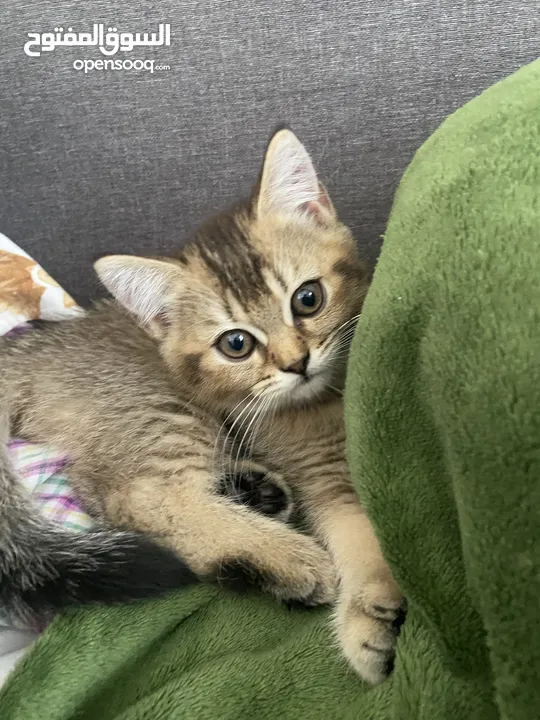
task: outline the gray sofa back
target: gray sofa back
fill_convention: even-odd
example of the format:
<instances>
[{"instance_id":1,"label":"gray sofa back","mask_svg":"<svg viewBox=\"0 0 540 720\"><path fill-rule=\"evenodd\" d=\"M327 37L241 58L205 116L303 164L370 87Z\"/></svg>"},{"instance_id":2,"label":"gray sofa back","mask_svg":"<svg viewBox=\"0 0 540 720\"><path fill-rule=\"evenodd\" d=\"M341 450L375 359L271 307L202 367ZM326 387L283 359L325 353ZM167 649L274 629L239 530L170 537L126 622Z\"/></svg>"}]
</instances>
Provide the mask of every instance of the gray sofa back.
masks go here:
<instances>
[{"instance_id":1,"label":"gray sofa back","mask_svg":"<svg viewBox=\"0 0 540 720\"><path fill-rule=\"evenodd\" d=\"M0 51L0 155L0 230L32 254L81 302L98 291L90 261L104 252L159 252L183 242L198 221L246 193L256 177L267 137L276 124L287 121L309 148L344 220L351 224L370 262L375 260L396 184L416 149L446 115L494 82L537 57L540 17L536 3L498 0L485 4L456 0L377 1L277 0L122 2L115 0L22 3L3 0ZM48 33L59 27L77 32L92 32L94 24L134 33L157 32L159 23L170 25L170 45L141 45L107 57L95 46L59 46L32 57L23 51L29 33ZM89 62L108 59L145 61L147 70L90 68Z\"/></svg>"}]
</instances>

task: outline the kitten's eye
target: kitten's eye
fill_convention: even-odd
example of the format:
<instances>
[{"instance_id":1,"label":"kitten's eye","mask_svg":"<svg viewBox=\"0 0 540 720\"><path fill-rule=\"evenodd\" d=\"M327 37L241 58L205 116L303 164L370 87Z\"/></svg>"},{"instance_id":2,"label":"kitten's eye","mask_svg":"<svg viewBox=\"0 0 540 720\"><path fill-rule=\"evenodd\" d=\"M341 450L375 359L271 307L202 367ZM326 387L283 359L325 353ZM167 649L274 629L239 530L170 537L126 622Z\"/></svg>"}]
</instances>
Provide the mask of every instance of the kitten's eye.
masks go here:
<instances>
[{"instance_id":1,"label":"kitten's eye","mask_svg":"<svg viewBox=\"0 0 540 720\"><path fill-rule=\"evenodd\" d=\"M306 283L296 290L292 297L291 304L291 308L294 315L299 316L308 316L313 315L321 309L324 301L324 292L321 284L317 281L311 281Z\"/></svg>"},{"instance_id":2,"label":"kitten's eye","mask_svg":"<svg viewBox=\"0 0 540 720\"><path fill-rule=\"evenodd\" d=\"M216 346L224 356L234 359L246 359L254 350L256 343L255 338L248 332L241 330L233 330L223 334L217 341Z\"/></svg>"}]
</instances>

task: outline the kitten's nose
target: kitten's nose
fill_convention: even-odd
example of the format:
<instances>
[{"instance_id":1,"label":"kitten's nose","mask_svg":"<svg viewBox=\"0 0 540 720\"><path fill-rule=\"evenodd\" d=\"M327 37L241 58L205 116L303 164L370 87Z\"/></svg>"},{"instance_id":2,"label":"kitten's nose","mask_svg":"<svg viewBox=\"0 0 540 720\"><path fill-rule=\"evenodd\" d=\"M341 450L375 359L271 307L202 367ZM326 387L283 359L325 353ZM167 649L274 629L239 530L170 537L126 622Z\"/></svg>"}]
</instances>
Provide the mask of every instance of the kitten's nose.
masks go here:
<instances>
[{"instance_id":1,"label":"kitten's nose","mask_svg":"<svg viewBox=\"0 0 540 720\"><path fill-rule=\"evenodd\" d=\"M283 368L283 372L291 372L305 376L308 365L310 356L308 351L308 353L287 367Z\"/></svg>"}]
</instances>

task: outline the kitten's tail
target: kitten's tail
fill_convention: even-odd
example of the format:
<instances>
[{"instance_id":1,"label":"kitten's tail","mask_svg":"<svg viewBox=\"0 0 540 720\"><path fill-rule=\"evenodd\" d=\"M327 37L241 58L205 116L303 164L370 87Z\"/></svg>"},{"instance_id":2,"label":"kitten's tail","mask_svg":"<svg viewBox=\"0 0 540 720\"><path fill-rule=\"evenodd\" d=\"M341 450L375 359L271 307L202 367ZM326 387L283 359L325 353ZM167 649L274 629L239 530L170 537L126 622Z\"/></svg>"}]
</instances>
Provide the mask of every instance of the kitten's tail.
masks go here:
<instances>
[{"instance_id":1,"label":"kitten's tail","mask_svg":"<svg viewBox=\"0 0 540 720\"><path fill-rule=\"evenodd\" d=\"M102 529L85 533L67 531L41 517L22 487L10 462L0 427L0 607L6 608L11 615L26 620L67 606L91 603L117 603L161 594L171 589L196 582L196 576L174 552L156 544L144 536L136 533Z\"/></svg>"}]
</instances>

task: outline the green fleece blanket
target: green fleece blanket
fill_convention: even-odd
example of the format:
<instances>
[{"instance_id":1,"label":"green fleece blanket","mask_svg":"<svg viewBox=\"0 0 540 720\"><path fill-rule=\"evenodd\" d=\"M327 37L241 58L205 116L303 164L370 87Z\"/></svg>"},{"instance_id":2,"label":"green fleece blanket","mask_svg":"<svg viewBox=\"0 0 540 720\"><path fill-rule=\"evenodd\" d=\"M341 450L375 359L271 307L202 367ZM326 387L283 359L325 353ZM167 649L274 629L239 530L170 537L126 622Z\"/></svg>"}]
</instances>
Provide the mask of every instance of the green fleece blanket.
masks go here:
<instances>
[{"instance_id":1,"label":"green fleece blanket","mask_svg":"<svg viewBox=\"0 0 540 720\"><path fill-rule=\"evenodd\" d=\"M344 665L328 632L326 611L289 611L258 595L240 598L203 586L160 601L124 608L73 612L57 619L0 694L1 720L129 720L183 718L191 720L309 720L341 718L368 720L538 720L540 713L540 66L537 62L493 88L449 118L416 155L398 191L375 280L353 346L347 396L347 415L352 473L398 579L409 600L409 614L400 638L394 675L380 687L368 690Z\"/></svg>"}]
</instances>

